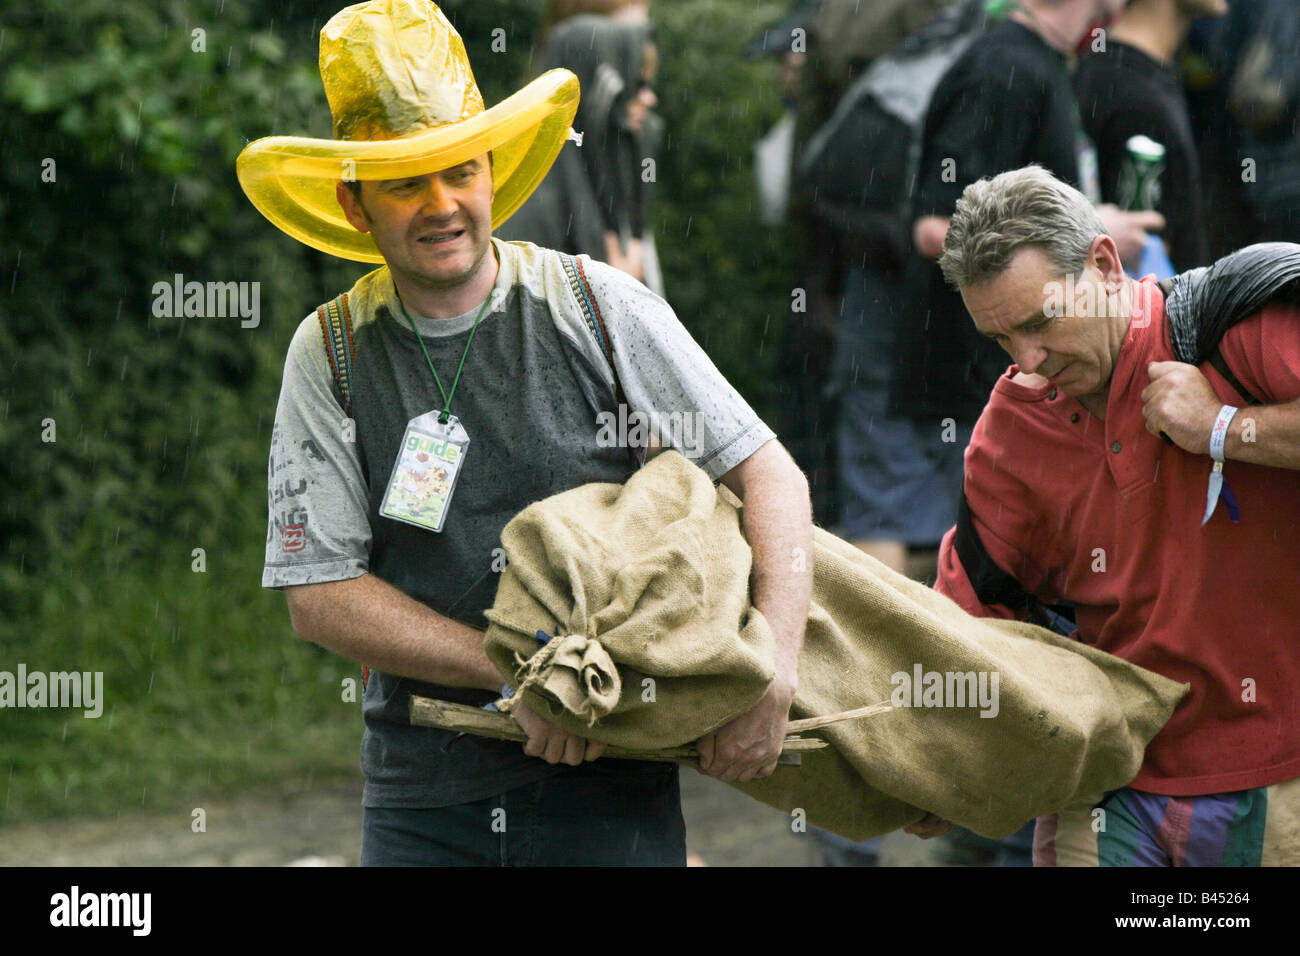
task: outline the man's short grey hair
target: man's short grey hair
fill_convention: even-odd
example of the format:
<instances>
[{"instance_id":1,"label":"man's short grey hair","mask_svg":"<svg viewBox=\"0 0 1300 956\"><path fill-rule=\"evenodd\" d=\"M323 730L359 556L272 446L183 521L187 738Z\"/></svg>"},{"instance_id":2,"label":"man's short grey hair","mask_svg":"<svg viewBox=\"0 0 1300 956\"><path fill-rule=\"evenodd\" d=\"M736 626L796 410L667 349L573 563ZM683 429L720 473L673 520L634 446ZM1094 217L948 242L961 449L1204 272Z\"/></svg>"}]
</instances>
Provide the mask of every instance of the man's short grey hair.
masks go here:
<instances>
[{"instance_id":1,"label":"man's short grey hair","mask_svg":"<svg viewBox=\"0 0 1300 956\"><path fill-rule=\"evenodd\" d=\"M957 289L990 282L1005 270L1015 252L1024 245L1038 245L1063 274L1078 274L1084 267L1091 244L1097 236L1107 234L1095 207L1084 195L1039 166L1032 165L969 184L958 201L944 243L944 252L938 263L946 280Z\"/></svg>"}]
</instances>

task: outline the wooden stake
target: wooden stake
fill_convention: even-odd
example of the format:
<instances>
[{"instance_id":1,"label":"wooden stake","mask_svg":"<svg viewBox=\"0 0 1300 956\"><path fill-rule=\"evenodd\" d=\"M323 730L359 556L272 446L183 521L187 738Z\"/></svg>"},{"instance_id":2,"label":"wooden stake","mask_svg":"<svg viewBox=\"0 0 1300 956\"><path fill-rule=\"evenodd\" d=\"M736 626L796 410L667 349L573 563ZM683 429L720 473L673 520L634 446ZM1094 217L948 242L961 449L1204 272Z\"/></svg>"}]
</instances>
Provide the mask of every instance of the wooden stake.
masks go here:
<instances>
[{"instance_id":1,"label":"wooden stake","mask_svg":"<svg viewBox=\"0 0 1300 956\"><path fill-rule=\"evenodd\" d=\"M791 721L787 725L787 733L798 733L819 728L836 722L872 716L893 710L892 705L884 703L870 705L839 713Z\"/></svg>"},{"instance_id":2,"label":"wooden stake","mask_svg":"<svg viewBox=\"0 0 1300 956\"><path fill-rule=\"evenodd\" d=\"M410 713L412 724L468 733L492 739L525 742L528 736L513 717L471 706L412 695ZM614 747L607 747L604 755L609 757L653 761L698 763L699 750L694 744L679 747L654 750L637 750ZM815 738L805 738L794 735L785 739L779 764L785 766L799 766L801 754L829 747L826 741Z\"/></svg>"}]
</instances>

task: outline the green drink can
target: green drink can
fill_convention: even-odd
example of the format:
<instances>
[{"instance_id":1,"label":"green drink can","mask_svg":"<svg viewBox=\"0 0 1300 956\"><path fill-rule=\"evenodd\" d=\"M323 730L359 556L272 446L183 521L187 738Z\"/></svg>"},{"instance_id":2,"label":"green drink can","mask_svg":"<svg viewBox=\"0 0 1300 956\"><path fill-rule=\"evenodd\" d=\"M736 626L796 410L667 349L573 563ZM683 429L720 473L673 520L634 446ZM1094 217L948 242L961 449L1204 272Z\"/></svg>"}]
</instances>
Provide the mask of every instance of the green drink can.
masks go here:
<instances>
[{"instance_id":1,"label":"green drink can","mask_svg":"<svg viewBox=\"0 0 1300 956\"><path fill-rule=\"evenodd\" d=\"M1118 186L1118 198L1120 207L1129 211L1156 210L1161 196L1161 177L1165 164L1165 146L1141 134L1130 137L1126 142L1126 155L1120 170Z\"/></svg>"}]
</instances>

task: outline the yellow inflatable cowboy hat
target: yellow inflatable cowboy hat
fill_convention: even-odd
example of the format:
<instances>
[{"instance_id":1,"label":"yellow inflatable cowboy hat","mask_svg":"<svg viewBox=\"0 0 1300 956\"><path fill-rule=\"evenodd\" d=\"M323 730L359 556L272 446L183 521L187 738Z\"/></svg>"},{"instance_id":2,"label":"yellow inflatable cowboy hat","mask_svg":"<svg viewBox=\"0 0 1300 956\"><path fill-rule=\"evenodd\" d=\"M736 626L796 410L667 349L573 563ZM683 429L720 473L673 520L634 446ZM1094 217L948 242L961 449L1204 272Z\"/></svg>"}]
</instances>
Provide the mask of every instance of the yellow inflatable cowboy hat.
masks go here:
<instances>
[{"instance_id":1,"label":"yellow inflatable cowboy hat","mask_svg":"<svg viewBox=\"0 0 1300 956\"><path fill-rule=\"evenodd\" d=\"M342 258L367 262L384 261L369 234L358 232L346 219L336 197L335 184L341 180L380 180L419 176L454 166L492 150L495 197L491 214L494 229L515 212L542 181L568 137L579 100L579 80L568 70L553 69L486 111L459 34L431 0L375 0L346 7L329 20L320 33L320 71L333 118L335 140L275 135L250 143L237 158L238 179L251 202L278 228L309 246Z\"/></svg>"}]
</instances>

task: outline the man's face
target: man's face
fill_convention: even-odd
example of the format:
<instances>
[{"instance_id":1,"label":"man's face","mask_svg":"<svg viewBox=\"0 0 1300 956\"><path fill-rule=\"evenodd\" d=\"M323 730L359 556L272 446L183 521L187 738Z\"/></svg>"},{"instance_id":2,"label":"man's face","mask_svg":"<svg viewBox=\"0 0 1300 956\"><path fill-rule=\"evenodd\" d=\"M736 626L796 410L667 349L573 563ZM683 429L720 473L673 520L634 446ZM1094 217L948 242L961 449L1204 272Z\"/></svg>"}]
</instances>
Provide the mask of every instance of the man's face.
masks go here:
<instances>
[{"instance_id":1,"label":"man's face","mask_svg":"<svg viewBox=\"0 0 1300 956\"><path fill-rule=\"evenodd\" d=\"M1039 246L1023 246L1014 253L1007 268L988 283L964 287L960 292L978 330L1005 348L1022 372L1040 374L1065 394L1073 396L1104 395L1132 312L1127 287L1110 237L1098 237L1082 273L1071 284Z\"/></svg>"},{"instance_id":2,"label":"man's face","mask_svg":"<svg viewBox=\"0 0 1300 956\"><path fill-rule=\"evenodd\" d=\"M626 127L639 133L644 127L646 116L658 103L657 97L651 87L657 71L658 59L657 48L651 43L647 43L645 47L639 84L626 105Z\"/></svg>"},{"instance_id":3,"label":"man's face","mask_svg":"<svg viewBox=\"0 0 1300 956\"><path fill-rule=\"evenodd\" d=\"M492 206L494 191L488 154L483 155L446 170L406 179L361 182L362 193L359 200L341 183L336 193L350 223L361 232L369 232L392 273L430 291L452 290L471 280L491 253Z\"/></svg>"}]
</instances>

